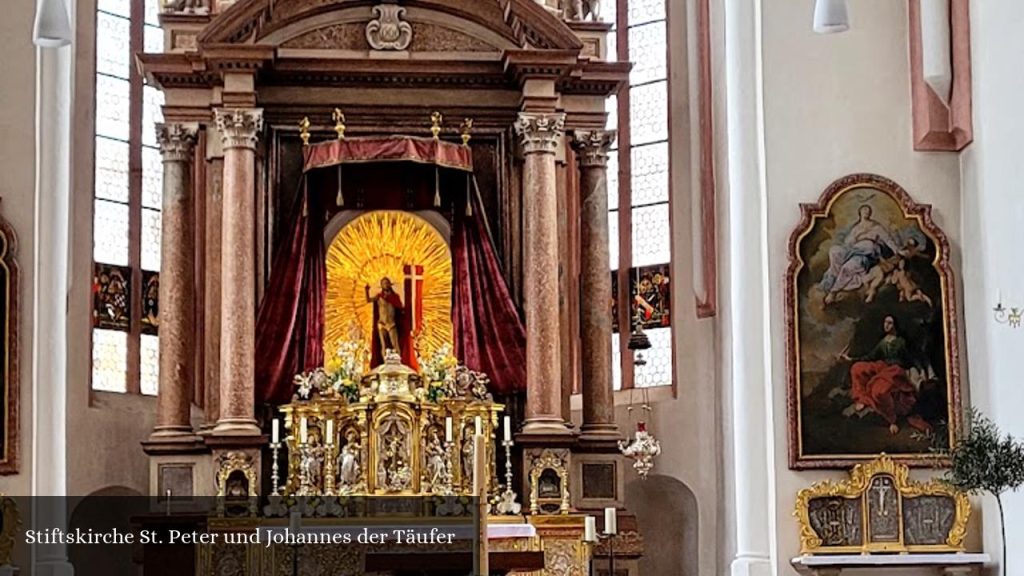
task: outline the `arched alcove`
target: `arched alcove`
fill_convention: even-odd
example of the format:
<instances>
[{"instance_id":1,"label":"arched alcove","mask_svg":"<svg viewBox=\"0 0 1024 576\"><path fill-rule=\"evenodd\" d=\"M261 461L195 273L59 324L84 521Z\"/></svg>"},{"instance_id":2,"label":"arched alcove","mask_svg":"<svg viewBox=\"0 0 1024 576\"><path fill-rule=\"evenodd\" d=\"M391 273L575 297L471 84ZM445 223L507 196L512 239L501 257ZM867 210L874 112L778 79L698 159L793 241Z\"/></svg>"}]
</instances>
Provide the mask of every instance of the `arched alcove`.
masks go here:
<instances>
[{"instance_id":1,"label":"arched alcove","mask_svg":"<svg viewBox=\"0 0 1024 576\"><path fill-rule=\"evenodd\" d=\"M109 533L116 528L121 533L131 530L131 519L146 512L150 499L141 495L138 491L122 486L109 486L94 492L86 497L68 499L68 505L72 511L68 528L73 532L77 528L85 532L91 529L94 533ZM84 544L73 544L68 546L68 557L77 574L103 574L107 576L138 576L140 567L132 559L133 546L100 544L96 545Z\"/></svg>"},{"instance_id":2,"label":"arched alcove","mask_svg":"<svg viewBox=\"0 0 1024 576\"><path fill-rule=\"evenodd\" d=\"M652 474L647 480L635 480L626 486L626 507L635 514L644 541L645 555L640 559L639 572L645 576L699 576L698 541L698 507L695 495L684 483L672 477Z\"/></svg>"}]
</instances>

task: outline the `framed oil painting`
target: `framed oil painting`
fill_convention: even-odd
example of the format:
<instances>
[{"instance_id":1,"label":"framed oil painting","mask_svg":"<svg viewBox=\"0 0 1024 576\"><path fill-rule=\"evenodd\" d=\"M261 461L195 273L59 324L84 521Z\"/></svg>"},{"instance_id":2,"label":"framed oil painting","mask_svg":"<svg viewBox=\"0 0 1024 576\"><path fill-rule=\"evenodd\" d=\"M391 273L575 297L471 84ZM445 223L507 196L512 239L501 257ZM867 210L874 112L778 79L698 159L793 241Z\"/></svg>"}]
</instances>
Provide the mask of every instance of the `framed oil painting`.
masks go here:
<instances>
[{"instance_id":1,"label":"framed oil painting","mask_svg":"<svg viewBox=\"0 0 1024 576\"><path fill-rule=\"evenodd\" d=\"M0 474L16 474L19 470L19 398L20 384L18 367L19 359L19 270L16 258L17 246L17 239L14 231L6 219L0 216L0 392L3 398L3 408L0 412Z\"/></svg>"},{"instance_id":2,"label":"framed oil painting","mask_svg":"<svg viewBox=\"0 0 1024 576\"><path fill-rule=\"evenodd\" d=\"M930 206L916 204L898 184L880 176L856 173L830 184L816 204L802 204L802 221L789 240L790 265L786 277L786 306L790 467L794 469L843 468L887 454L910 466L935 466L934 448L950 445L959 420L960 404L957 317L948 241L931 219Z\"/></svg>"}]
</instances>

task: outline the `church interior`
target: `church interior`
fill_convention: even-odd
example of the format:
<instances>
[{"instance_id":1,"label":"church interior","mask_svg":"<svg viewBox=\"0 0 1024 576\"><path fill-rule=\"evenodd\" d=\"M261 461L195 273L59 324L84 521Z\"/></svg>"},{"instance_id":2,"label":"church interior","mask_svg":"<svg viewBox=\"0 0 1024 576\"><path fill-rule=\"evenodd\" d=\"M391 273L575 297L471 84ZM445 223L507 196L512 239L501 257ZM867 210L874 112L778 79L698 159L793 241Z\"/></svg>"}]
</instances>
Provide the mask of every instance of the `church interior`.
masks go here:
<instances>
[{"instance_id":1,"label":"church interior","mask_svg":"<svg viewBox=\"0 0 1024 576\"><path fill-rule=\"evenodd\" d=\"M86 497L142 498L156 510L132 518L143 526L199 526L209 531L334 527L359 514L408 501L429 518L474 513L471 574L642 576L927 574L1007 576L1024 564L1024 470L1022 362L1024 203L1020 157L1024 4L1011 0L39 0L5 3L0 66L0 283L3 408L0 418L0 575L69 576L87 571L81 547L26 541L28 526L87 526ZM201 543L178 555L140 545L126 574L461 574L424 547L405 555L374 547L309 551ZM190 508L208 496L215 505L207 515ZM72 498L55 507L38 504L49 496Z\"/></svg>"}]
</instances>

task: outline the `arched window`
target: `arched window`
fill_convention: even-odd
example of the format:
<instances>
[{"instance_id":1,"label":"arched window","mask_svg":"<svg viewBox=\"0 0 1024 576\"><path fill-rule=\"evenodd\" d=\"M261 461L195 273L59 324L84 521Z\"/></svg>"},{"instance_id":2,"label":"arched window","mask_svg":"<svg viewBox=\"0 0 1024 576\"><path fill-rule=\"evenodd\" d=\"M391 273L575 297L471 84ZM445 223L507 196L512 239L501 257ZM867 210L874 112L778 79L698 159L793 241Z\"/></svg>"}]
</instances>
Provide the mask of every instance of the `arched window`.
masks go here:
<instances>
[{"instance_id":1,"label":"arched window","mask_svg":"<svg viewBox=\"0 0 1024 576\"><path fill-rule=\"evenodd\" d=\"M613 368L615 389L673 384L673 361L669 290L671 251L669 154L669 89L666 0L602 0L603 20L613 24L607 58L634 62L629 81L616 98L608 100L609 127L618 130L616 145L609 158L608 175L611 265L619 312L615 322L620 329L613 335ZM634 366L633 356L627 348L630 324L637 310L652 347L642 353L647 364ZM635 302L637 296L644 299L643 303Z\"/></svg>"},{"instance_id":2,"label":"arched window","mask_svg":"<svg viewBox=\"0 0 1024 576\"><path fill-rule=\"evenodd\" d=\"M162 92L146 85L134 64L134 53L163 51L163 37L157 18L159 0L98 0L96 13L95 104L95 157L93 241L94 288L91 385L94 390L156 394L158 385L158 339L155 315L158 304L155 297L159 282L162 184L162 164L154 124L161 121Z\"/></svg>"}]
</instances>

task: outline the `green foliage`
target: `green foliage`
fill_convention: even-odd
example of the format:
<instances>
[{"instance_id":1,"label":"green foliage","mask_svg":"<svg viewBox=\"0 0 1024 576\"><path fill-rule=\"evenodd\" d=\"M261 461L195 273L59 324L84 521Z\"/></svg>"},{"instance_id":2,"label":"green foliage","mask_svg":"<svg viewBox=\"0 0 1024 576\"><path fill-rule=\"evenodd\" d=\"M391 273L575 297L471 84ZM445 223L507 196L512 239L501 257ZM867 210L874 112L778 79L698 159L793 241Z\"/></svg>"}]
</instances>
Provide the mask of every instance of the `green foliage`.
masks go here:
<instances>
[{"instance_id":1,"label":"green foliage","mask_svg":"<svg viewBox=\"0 0 1024 576\"><path fill-rule=\"evenodd\" d=\"M1024 443L1008 435L1004 435L993 422L975 409L970 407L967 414L965 430L948 454L952 464L946 474L945 480L958 489L971 494L987 492L997 497L1008 491L1014 491L1024 485Z\"/></svg>"}]
</instances>

